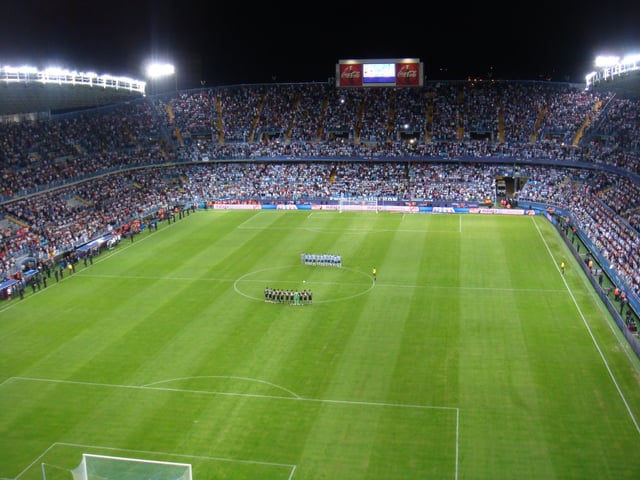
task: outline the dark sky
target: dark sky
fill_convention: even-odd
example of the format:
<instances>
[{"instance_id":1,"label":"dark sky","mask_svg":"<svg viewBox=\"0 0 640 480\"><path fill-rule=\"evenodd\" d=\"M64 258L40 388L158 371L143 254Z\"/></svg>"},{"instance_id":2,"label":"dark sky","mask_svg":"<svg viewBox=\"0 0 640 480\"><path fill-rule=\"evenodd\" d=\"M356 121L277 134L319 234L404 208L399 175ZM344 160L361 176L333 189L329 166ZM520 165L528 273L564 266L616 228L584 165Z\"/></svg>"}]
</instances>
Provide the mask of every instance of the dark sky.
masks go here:
<instances>
[{"instance_id":1,"label":"dark sky","mask_svg":"<svg viewBox=\"0 0 640 480\"><path fill-rule=\"evenodd\" d=\"M587 2L544 1L508 2L505 7L487 1L465 2L444 0L440 3L382 0L382 6L375 6L373 1L275 1L203 0L198 1L114 0L99 2L92 0L7 0L2 3L0 18L0 65L30 64L43 68L52 64L79 71L91 71L144 79L144 63L151 59L175 63L179 88L198 87L203 80L209 86L243 83L324 81L335 75L335 65L341 59L419 58L424 64L427 79L454 80L480 76L514 80L551 79L557 81L583 82L585 74L593 69L592 61L598 53L622 54L640 51L640 1L600 1L595 8Z\"/></svg>"}]
</instances>

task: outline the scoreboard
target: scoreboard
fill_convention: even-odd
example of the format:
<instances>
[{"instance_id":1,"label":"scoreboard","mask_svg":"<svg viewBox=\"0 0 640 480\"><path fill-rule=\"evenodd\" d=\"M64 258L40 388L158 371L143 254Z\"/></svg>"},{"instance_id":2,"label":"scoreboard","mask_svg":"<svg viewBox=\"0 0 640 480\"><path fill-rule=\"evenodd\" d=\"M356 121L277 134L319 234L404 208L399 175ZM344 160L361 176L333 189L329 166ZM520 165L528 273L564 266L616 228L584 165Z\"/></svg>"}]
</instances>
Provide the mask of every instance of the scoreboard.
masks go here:
<instances>
[{"instance_id":1,"label":"scoreboard","mask_svg":"<svg viewBox=\"0 0 640 480\"><path fill-rule=\"evenodd\" d=\"M340 60L336 67L336 87L342 87L423 87L423 64L419 59L413 58L405 59L348 60Z\"/></svg>"}]
</instances>

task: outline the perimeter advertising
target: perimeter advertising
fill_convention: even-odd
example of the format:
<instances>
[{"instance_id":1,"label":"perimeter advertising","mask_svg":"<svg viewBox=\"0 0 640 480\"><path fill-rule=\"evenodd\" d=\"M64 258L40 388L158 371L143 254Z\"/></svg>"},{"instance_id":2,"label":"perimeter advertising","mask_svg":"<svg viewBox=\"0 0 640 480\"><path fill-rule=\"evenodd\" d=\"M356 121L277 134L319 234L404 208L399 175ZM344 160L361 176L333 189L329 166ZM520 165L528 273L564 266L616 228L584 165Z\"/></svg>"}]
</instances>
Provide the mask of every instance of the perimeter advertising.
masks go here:
<instances>
[{"instance_id":1,"label":"perimeter advertising","mask_svg":"<svg viewBox=\"0 0 640 480\"><path fill-rule=\"evenodd\" d=\"M341 60L336 66L336 87L365 87L388 86L398 87L405 86L410 87L423 85L423 64L417 59L392 59L388 60Z\"/></svg>"}]
</instances>

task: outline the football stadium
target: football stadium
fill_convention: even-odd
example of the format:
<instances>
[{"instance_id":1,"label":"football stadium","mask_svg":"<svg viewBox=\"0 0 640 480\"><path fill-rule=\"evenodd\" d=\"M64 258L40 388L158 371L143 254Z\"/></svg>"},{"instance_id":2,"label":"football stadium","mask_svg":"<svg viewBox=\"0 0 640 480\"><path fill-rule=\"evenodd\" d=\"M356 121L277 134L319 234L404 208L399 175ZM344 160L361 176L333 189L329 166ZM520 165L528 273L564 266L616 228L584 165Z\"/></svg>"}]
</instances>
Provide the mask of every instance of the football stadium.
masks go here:
<instances>
[{"instance_id":1,"label":"football stadium","mask_svg":"<svg viewBox=\"0 0 640 480\"><path fill-rule=\"evenodd\" d=\"M247 84L150 92L145 82L72 71L1 67L0 72L0 233L0 480L227 480L592 479L633 480L640 478L640 252L640 97L638 93L638 57L598 69L581 84L540 81L475 80L426 81L420 59L340 60L326 82Z\"/></svg>"}]
</instances>

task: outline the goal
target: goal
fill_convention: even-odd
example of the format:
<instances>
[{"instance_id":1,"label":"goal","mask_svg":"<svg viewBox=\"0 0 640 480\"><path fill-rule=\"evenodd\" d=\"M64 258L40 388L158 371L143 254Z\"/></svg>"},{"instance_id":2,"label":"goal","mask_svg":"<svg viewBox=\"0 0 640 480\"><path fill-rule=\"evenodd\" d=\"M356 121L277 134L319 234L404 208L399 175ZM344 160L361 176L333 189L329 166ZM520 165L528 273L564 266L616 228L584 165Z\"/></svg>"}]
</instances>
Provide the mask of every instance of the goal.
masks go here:
<instances>
[{"instance_id":1,"label":"goal","mask_svg":"<svg viewBox=\"0 0 640 480\"><path fill-rule=\"evenodd\" d=\"M139 480L143 479L166 480L192 480L192 469L190 464L119 457L88 454L84 453L80 465L71 471L73 480ZM46 472L43 467L43 479L47 480Z\"/></svg>"},{"instance_id":2,"label":"goal","mask_svg":"<svg viewBox=\"0 0 640 480\"><path fill-rule=\"evenodd\" d=\"M376 213L379 211L378 198L368 198L346 197L340 197L338 209L340 212L347 211L375 211Z\"/></svg>"}]
</instances>

